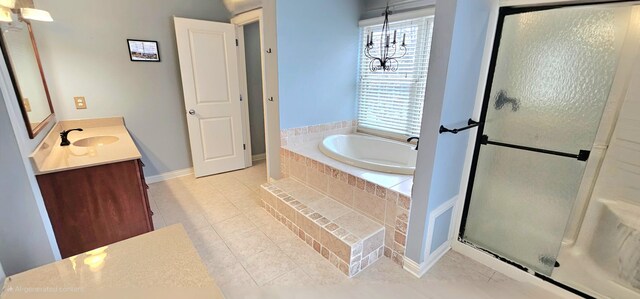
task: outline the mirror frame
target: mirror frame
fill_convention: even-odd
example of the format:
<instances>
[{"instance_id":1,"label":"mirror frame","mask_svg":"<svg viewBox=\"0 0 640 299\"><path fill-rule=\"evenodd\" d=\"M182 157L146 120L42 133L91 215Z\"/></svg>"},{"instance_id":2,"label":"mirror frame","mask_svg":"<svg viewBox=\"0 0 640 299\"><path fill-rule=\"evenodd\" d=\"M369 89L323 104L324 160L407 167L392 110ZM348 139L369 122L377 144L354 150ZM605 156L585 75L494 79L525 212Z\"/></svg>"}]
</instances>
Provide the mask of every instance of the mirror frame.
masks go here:
<instances>
[{"instance_id":1,"label":"mirror frame","mask_svg":"<svg viewBox=\"0 0 640 299\"><path fill-rule=\"evenodd\" d=\"M14 73L14 69L11 62L3 34L0 31L0 46L2 50L3 57L7 66L12 83L23 118L29 137L33 140L51 121L55 115L48 86L45 78L39 53L36 43L31 24L29 21L21 18L18 22L24 22L27 26L36 61L37 62L42 82L45 92L50 111L49 115L37 125L34 128L30 123L27 110L24 104L21 100L22 96Z\"/></svg>"}]
</instances>

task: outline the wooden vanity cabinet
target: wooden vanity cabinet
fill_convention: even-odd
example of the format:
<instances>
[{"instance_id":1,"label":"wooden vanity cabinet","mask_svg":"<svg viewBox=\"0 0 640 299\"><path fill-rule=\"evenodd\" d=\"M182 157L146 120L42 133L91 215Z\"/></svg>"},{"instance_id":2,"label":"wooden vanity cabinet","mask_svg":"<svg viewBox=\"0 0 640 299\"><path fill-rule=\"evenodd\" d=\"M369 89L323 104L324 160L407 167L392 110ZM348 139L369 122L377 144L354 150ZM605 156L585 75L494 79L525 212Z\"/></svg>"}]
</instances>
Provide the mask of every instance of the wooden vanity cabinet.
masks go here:
<instances>
[{"instance_id":1,"label":"wooden vanity cabinet","mask_svg":"<svg viewBox=\"0 0 640 299\"><path fill-rule=\"evenodd\" d=\"M97 248L149 232L153 230L152 215L148 199L147 190L142 168L143 164L139 159L122 162L45 174L36 176L62 257L67 258Z\"/></svg>"}]
</instances>

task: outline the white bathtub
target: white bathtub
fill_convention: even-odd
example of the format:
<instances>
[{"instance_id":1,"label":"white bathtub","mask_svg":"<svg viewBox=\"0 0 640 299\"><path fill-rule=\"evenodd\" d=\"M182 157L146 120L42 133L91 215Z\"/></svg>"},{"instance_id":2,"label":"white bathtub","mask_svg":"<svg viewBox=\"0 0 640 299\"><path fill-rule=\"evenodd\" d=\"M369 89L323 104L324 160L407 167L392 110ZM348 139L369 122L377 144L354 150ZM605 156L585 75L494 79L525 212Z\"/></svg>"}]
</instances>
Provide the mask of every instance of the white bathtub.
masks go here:
<instances>
[{"instance_id":1,"label":"white bathtub","mask_svg":"<svg viewBox=\"0 0 640 299\"><path fill-rule=\"evenodd\" d=\"M319 148L322 153L331 158L347 164L366 169L383 172L399 174L414 174L417 152L412 145L387 139L364 135L351 134L349 135L334 135L326 137L319 145Z\"/></svg>"}]
</instances>

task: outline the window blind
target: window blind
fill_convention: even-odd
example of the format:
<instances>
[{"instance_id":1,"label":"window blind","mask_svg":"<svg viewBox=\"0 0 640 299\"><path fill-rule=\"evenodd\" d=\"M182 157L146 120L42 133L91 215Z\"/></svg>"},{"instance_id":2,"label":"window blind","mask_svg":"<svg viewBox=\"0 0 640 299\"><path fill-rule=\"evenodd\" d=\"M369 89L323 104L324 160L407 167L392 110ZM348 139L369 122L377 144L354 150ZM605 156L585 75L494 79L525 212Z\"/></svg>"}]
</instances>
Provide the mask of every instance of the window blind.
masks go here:
<instances>
[{"instance_id":1,"label":"window blind","mask_svg":"<svg viewBox=\"0 0 640 299\"><path fill-rule=\"evenodd\" d=\"M358 127L360 128L383 132L390 135L413 136L419 136L422 116L433 27L433 16L418 18L389 23L390 31L397 30L397 35L400 43L401 37L406 33L406 41L407 51L406 55L398 60L399 66L396 72L385 72L381 70L373 72L368 68L370 60L363 53L367 35L373 31L375 56L381 36L382 25L367 26L360 28L360 47L358 93Z\"/></svg>"}]
</instances>

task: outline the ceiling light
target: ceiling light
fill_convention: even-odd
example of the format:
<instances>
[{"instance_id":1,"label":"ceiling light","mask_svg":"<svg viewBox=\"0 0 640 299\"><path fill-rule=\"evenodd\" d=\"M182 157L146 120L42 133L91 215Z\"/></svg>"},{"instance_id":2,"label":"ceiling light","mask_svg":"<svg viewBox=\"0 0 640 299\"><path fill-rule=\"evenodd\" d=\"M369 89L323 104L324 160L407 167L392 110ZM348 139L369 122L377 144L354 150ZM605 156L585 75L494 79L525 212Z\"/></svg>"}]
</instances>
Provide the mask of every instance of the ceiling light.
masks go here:
<instances>
[{"instance_id":1,"label":"ceiling light","mask_svg":"<svg viewBox=\"0 0 640 299\"><path fill-rule=\"evenodd\" d=\"M16 0L0 0L0 6L1 6L12 9L15 8L15 4Z\"/></svg>"},{"instance_id":2,"label":"ceiling light","mask_svg":"<svg viewBox=\"0 0 640 299\"><path fill-rule=\"evenodd\" d=\"M10 9L5 7L0 7L0 22L13 22L12 13Z\"/></svg>"},{"instance_id":3,"label":"ceiling light","mask_svg":"<svg viewBox=\"0 0 640 299\"><path fill-rule=\"evenodd\" d=\"M31 8L20 8L20 11L22 18L26 19L39 21L52 22L53 20L49 12L43 10Z\"/></svg>"}]
</instances>

